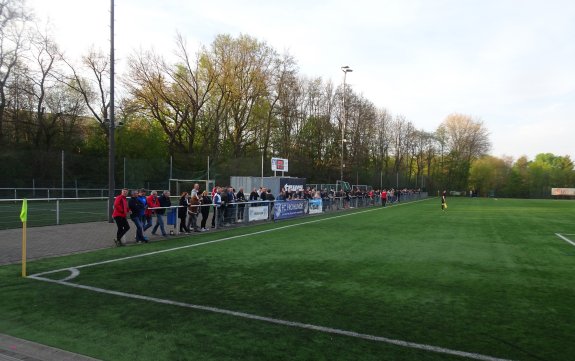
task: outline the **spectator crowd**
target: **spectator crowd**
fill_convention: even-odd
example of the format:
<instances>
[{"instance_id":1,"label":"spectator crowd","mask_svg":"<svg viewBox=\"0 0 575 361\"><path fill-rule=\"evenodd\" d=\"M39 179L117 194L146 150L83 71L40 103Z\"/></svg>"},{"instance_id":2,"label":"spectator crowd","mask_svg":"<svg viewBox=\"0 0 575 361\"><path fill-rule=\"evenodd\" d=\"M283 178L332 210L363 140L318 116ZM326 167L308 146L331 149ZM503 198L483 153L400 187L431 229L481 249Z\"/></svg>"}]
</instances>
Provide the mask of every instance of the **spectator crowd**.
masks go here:
<instances>
[{"instance_id":1,"label":"spectator crowd","mask_svg":"<svg viewBox=\"0 0 575 361\"><path fill-rule=\"evenodd\" d=\"M168 224L176 226L176 214L179 221L179 233L205 232L209 230L207 223L211 213L211 228L216 228L246 221L246 205L257 206L267 205L273 210L273 202L322 199L322 211L344 208L350 208L380 204L386 206L401 202L402 198L419 194L421 190L403 189L361 190L357 187L350 191L327 189L318 190L311 187L301 188L295 191L283 189L275 196L272 191L264 187L254 188L247 196L242 187L237 191L231 186L224 187L218 186L214 187L211 192L200 190L200 185L196 182L190 192L185 191L180 194L177 205L172 206L170 190L164 190L160 196L157 191L151 191L148 196L145 189L134 190L122 189L121 193L114 200L113 217L117 226L117 233L114 241L117 247L125 245L127 232L131 229L128 217L135 228L135 243L149 243L149 238L145 232L151 228L151 235L157 236L159 230L162 237L174 236L174 230L166 231ZM154 225L153 218L157 219Z\"/></svg>"}]
</instances>

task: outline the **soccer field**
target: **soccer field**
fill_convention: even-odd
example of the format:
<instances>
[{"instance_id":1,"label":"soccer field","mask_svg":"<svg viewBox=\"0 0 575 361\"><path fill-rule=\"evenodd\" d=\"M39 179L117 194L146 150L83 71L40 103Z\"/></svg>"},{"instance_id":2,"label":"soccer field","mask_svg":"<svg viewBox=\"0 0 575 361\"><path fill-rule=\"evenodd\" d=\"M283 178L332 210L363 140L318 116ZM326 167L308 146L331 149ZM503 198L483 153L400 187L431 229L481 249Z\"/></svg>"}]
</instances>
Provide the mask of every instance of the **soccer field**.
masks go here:
<instances>
[{"instance_id":1,"label":"soccer field","mask_svg":"<svg viewBox=\"0 0 575 361\"><path fill-rule=\"evenodd\" d=\"M0 267L0 332L106 360L562 360L572 359L575 352L575 221L575 202L538 200L448 199L449 208L443 213L438 198L381 208L373 208L198 235L187 238L31 262L27 268L32 277L21 279L18 265Z\"/></svg>"}]
</instances>

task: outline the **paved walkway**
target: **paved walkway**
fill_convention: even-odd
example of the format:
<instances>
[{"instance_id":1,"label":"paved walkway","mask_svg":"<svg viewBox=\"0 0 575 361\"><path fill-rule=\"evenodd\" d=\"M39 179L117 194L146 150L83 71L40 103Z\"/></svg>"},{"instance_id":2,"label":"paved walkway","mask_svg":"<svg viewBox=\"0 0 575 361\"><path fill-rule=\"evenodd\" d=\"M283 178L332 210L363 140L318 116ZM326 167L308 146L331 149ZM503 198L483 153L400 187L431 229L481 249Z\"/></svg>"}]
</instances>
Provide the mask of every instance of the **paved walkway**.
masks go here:
<instances>
[{"instance_id":1,"label":"paved walkway","mask_svg":"<svg viewBox=\"0 0 575 361\"><path fill-rule=\"evenodd\" d=\"M105 222L94 222L90 223L72 224L55 226L35 227L27 227L27 261L43 258L90 251L114 246L113 238L115 237L116 225ZM22 229L0 230L0 265L20 263L22 259Z\"/></svg>"},{"instance_id":2,"label":"paved walkway","mask_svg":"<svg viewBox=\"0 0 575 361\"><path fill-rule=\"evenodd\" d=\"M44 258L92 251L116 246L113 241L116 235L116 228L115 223L101 222L70 224L54 226L32 227L27 227L27 261ZM0 266L9 264L20 263L22 259L22 228L17 229L0 230ZM130 221L131 228L126 236L128 244L134 243L135 227ZM151 236L149 230L145 233L151 241L165 239L161 236ZM173 229L173 225L165 230Z\"/></svg>"},{"instance_id":3,"label":"paved walkway","mask_svg":"<svg viewBox=\"0 0 575 361\"><path fill-rule=\"evenodd\" d=\"M12 337L4 334L0 334L0 361L18 361L22 360L29 361L98 361L96 359L72 353L59 349L24 340Z\"/></svg>"}]
</instances>

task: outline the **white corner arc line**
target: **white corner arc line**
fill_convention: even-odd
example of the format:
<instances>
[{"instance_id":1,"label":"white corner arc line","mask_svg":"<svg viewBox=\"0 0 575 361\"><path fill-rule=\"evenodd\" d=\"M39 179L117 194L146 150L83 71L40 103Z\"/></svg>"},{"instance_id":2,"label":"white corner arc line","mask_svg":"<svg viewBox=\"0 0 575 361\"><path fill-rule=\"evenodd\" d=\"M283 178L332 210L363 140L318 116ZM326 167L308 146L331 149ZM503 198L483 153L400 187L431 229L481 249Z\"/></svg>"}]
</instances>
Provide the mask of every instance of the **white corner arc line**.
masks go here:
<instances>
[{"instance_id":1,"label":"white corner arc line","mask_svg":"<svg viewBox=\"0 0 575 361\"><path fill-rule=\"evenodd\" d=\"M70 274L69 276L59 281L64 282L65 282L75 278L78 276L79 276L80 272L77 268L69 268Z\"/></svg>"},{"instance_id":2,"label":"white corner arc line","mask_svg":"<svg viewBox=\"0 0 575 361\"><path fill-rule=\"evenodd\" d=\"M154 255L169 252L216 243L238 238L246 237L254 235L272 232L288 228L335 219L379 210L384 209L391 209L392 207L387 208L381 207L377 207L357 212L347 213L330 217L293 224L278 227L255 232L232 236L214 240L178 247L131 256L113 259L105 261L93 263L72 267L38 273L29 277L32 278L36 278L33 276L40 276L65 271L73 268L77 269L90 267L132 259ZM429 197L425 199L398 204L397 206L412 204L430 199Z\"/></svg>"},{"instance_id":3,"label":"white corner arc line","mask_svg":"<svg viewBox=\"0 0 575 361\"><path fill-rule=\"evenodd\" d=\"M280 325L339 335L395 345L402 347L458 356L469 359L485 361L512 361L507 359L498 358L486 355L456 350L435 346L394 339L338 329L299 322L290 321L223 309L214 307L198 305L146 296L82 285L35 276L28 277L38 280L91 291L106 294L169 305L193 309L259 321Z\"/></svg>"},{"instance_id":4,"label":"white corner arc line","mask_svg":"<svg viewBox=\"0 0 575 361\"><path fill-rule=\"evenodd\" d=\"M574 246L575 246L575 242L574 242L569 239L558 233L555 233L555 235L567 242Z\"/></svg>"}]
</instances>

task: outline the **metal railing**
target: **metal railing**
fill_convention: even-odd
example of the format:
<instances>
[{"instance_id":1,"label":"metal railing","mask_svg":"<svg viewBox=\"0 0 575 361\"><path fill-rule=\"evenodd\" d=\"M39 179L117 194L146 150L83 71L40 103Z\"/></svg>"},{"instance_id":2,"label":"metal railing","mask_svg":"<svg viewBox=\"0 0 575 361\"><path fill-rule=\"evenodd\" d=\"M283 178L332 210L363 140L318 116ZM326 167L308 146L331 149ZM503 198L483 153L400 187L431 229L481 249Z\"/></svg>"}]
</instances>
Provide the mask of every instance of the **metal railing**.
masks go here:
<instances>
[{"instance_id":1,"label":"metal railing","mask_svg":"<svg viewBox=\"0 0 575 361\"><path fill-rule=\"evenodd\" d=\"M201 222L205 215L205 226L217 228L274 221L291 218L339 211L356 208L374 207L382 205L380 197L356 196L336 197L332 195L316 199L280 200L266 201L262 200L230 203L224 202L217 208L212 204L197 205L198 211L195 225L195 229L201 228ZM28 227L90 222L107 221L108 203L107 197L85 197L83 198L38 198L28 199ZM0 229L9 229L22 227L19 217L23 198L17 199L0 199ZM166 210L166 224L173 227L173 233L179 233L179 220L177 212L181 206L175 205ZM402 194L400 202L407 202L427 198L427 192ZM392 206L398 199L388 199L387 204ZM188 226L190 216L186 210L186 217L184 221ZM171 197L173 203L178 203L179 197ZM159 208L150 208L154 210Z\"/></svg>"},{"instance_id":2,"label":"metal railing","mask_svg":"<svg viewBox=\"0 0 575 361\"><path fill-rule=\"evenodd\" d=\"M81 199L79 198L107 197L108 193L108 189L96 188L80 188L76 187L70 188L49 188L35 187L33 188L0 188L0 200L10 200L27 198L28 199L39 199L43 200L48 199L52 200L57 198L64 199L72 198Z\"/></svg>"},{"instance_id":3,"label":"metal railing","mask_svg":"<svg viewBox=\"0 0 575 361\"><path fill-rule=\"evenodd\" d=\"M291 218L339 211L357 208L374 207L382 207L382 201L379 196L371 198L367 196L356 196L338 197L331 196L315 199L279 200L266 201L260 200L253 201L222 203L218 208L211 204L195 206L201 209L206 207L210 209L205 222L208 227L216 228L227 227L282 220ZM387 205L393 205L399 202L409 202L426 198L429 195L425 192L402 194L399 200L395 197L387 200ZM288 208L296 203L302 204L296 211L290 210L287 216L283 210L277 208ZM202 214L199 210L196 222L196 228L201 229ZM171 212L177 212L178 206L173 206ZM189 218L185 218L184 223L189 225ZM174 221L172 221L174 228L179 230ZM215 213L216 219L212 222ZM283 203L284 207L280 207Z\"/></svg>"}]
</instances>

